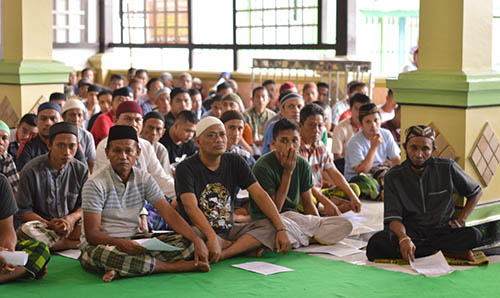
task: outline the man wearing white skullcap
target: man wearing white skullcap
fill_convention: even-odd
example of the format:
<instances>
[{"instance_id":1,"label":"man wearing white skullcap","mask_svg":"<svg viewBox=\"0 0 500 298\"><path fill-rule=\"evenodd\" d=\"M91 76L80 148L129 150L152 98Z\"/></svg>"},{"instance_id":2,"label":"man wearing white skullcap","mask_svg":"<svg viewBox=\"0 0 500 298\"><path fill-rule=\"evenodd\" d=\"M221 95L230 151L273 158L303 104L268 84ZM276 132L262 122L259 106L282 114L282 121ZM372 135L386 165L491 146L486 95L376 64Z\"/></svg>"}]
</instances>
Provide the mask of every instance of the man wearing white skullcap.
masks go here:
<instances>
[{"instance_id":1,"label":"man wearing white skullcap","mask_svg":"<svg viewBox=\"0 0 500 298\"><path fill-rule=\"evenodd\" d=\"M247 252L252 252L257 256L261 254L264 248L272 249L276 248L278 252L286 252L292 247L285 226L281 220L277 210L270 197L262 188L256 180L246 162L237 154L225 152L227 140L224 124L217 118L210 116L201 119L196 128L195 142L200 151L179 164L176 171L176 190L179 212L191 224L197 228L206 240L209 253L209 259L211 263ZM267 218L246 224L234 224L234 201L238 188L247 189L255 203L259 206Z\"/></svg>"},{"instance_id":2,"label":"man wearing white skullcap","mask_svg":"<svg viewBox=\"0 0 500 298\"><path fill-rule=\"evenodd\" d=\"M85 107L82 101L78 99L70 99L64 104L62 116L65 121L75 124L78 128L78 141L82 151L84 153L86 162L87 162L90 174L91 172L92 174L96 159L96 151L92 134L82 127L85 119Z\"/></svg>"}]
</instances>

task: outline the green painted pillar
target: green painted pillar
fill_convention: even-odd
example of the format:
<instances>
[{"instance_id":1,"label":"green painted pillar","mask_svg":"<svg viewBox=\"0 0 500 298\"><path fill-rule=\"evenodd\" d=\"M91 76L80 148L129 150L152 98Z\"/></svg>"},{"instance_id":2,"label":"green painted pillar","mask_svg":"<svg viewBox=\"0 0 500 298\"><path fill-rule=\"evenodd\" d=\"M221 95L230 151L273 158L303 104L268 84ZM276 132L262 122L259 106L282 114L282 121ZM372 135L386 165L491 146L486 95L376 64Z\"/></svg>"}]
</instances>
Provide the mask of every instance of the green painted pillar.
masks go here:
<instances>
[{"instance_id":1,"label":"green painted pillar","mask_svg":"<svg viewBox=\"0 0 500 298\"><path fill-rule=\"evenodd\" d=\"M63 92L63 85L68 79L68 75L71 70L63 64L52 60L52 0L3 0L2 5L2 12L3 58L0 62L0 118L5 120L11 127L15 125L19 117L35 108L40 100L49 97L50 93L58 91Z\"/></svg>"}]
</instances>

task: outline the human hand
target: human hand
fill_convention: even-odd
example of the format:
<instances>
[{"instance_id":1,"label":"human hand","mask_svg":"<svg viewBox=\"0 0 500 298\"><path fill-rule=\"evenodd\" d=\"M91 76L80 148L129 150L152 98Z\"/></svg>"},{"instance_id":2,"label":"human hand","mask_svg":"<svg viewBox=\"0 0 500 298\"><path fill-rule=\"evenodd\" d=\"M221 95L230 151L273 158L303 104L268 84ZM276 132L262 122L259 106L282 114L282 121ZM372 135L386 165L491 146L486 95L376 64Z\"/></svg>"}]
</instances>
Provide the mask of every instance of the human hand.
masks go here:
<instances>
[{"instance_id":1,"label":"human hand","mask_svg":"<svg viewBox=\"0 0 500 298\"><path fill-rule=\"evenodd\" d=\"M209 262L213 264L218 262L221 256L222 251L216 235L216 237L207 241L208 254L208 258Z\"/></svg>"},{"instance_id":2,"label":"human hand","mask_svg":"<svg viewBox=\"0 0 500 298\"><path fill-rule=\"evenodd\" d=\"M291 173L293 172L296 165L296 163L297 151L292 148L288 148L290 149L285 153L280 153L279 155L280 159L279 157L280 162L284 169L284 171L288 171L286 172Z\"/></svg>"},{"instance_id":3,"label":"human hand","mask_svg":"<svg viewBox=\"0 0 500 298\"><path fill-rule=\"evenodd\" d=\"M403 258L408 261L415 261L415 255L416 247L409 236L403 236L399 241L400 248L400 252Z\"/></svg>"},{"instance_id":4,"label":"human hand","mask_svg":"<svg viewBox=\"0 0 500 298\"><path fill-rule=\"evenodd\" d=\"M276 233L275 246L278 253L282 252L284 256L291 248L291 243L288 237L287 231L285 229L281 229L283 230L280 230Z\"/></svg>"},{"instance_id":5,"label":"human hand","mask_svg":"<svg viewBox=\"0 0 500 298\"><path fill-rule=\"evenodd\" d=\"M197 237L197 239L193 242L194 246L194 265L197 266L200 264L204 264L202 263L208 264L208 258L209 254L208 249L204 242L201 238Z\"/></svg>"},{"instance_id":6,"label":"human hand","mask_svg":"<svg viewBox=\"0 0 500 298\"><path fill-rule=\"evenodd\" d=\"M6 260L1 256L0 257L0 274L9 274L13 272L17 266L12 264L8 264ZM9 249L2 247L0 247L0 251L10 251Z\"/></svg>"},{"instance_id":7,"label":"human hand","mask_svg":"<svg viewBox=\"0 0 500 298\"><path fill-rule=\"evenodd\" d=\"M73 230L73 226L71 225L69 221L63 218L54 218L50 220L48 224L48 228L53 230L60 236L67 238L72 231Z\"/></svg>"},{"instance_id":8,"label":"human hand","mask_svg":"<svg viewBox=\"0 0 500 298\"><path fill-rule=\"evenodd\" d=\"M355 195L354 200L352 197L349 203L350 206L352 211L356 213L359 213L361 210L361 203L359 199Z\"/></svg>"},{"instance_id":9,"label":"human hand","mask_svg":"<svg viewBox=\"0 0 500 298\"><path fill-rule=\"evenodd\" d=\"M327 216L340 216L342 213L336 205L332 202L331 204L324 204L324 209L326 217Z\"/></svg>"},{"instance_id":10,"label":"human hand","mask_svg":"<svg viewBox=\"0 0 500 298\"><path fill-rule=\"evenodd\" d=\"M136 242L132 240L124 239L120 239L120 240L117 245L120 249L127 253L131 255L136 255L143 254L147 252L147 249Z\"/></svg>"},{"instance_id":11,"label":"human hand","mask_svg":"<svg viewBox=\"0 0 500 298\"><path fill-rule=\"evenodd\" d=\"M375 135L370 138L370 142L371 148L376 148L381 144L383 143L383 138L380 133L376 133Z\"/></svg>"},{"instance_id":12,"label":"human hand","mask_svg":"<svg viewBox=\"0 0 500 298\"><path fill-rule=\"evenodd\" d=\"M448 222L448 226L453 229L458 228L464 227L465 223L463 220L457 219L453 219Z\"/></svg>"}]
</instances>

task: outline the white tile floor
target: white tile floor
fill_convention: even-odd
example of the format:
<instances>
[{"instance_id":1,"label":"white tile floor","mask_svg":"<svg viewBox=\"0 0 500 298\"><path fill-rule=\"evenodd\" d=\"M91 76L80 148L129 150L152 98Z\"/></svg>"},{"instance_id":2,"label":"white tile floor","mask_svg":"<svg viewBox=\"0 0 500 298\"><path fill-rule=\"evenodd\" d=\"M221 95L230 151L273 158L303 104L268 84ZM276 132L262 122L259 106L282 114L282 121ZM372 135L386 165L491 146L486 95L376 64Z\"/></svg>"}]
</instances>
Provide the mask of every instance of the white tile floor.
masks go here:
<instances>
[{"instance_id":1,"label":"white tile floor","mask_svg":"<svg viewBox=\"0 0 500 298\"><path fill-rule=\"evenodd\" d=\"M383 229L383 202L362 201L363 204L361 212L357 214L350 212L343 215L349 218L353 224L354 228L350 236L358 236L364 233L378 231ZM384 264L369 262L364 251L363 252L340 258L329 254L309 254L316 256L334 260L338 260L358 265L375 267L391 271L403 272L408 274L417 275L417 273L411 269L409 265ZM500 256L489 256L490 264L493 263L500 262ZM472 266L451 266L456 270L464 270L476 267Z\"/></svg>"}]
</instances>

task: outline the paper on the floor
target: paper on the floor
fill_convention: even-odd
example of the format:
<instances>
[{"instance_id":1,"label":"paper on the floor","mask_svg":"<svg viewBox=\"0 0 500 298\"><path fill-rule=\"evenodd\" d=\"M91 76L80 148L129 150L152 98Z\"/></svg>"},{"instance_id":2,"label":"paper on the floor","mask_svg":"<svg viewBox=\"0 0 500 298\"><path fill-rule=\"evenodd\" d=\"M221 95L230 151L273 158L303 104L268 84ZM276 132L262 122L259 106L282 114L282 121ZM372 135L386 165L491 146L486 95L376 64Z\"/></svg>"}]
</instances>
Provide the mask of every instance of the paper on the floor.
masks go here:
<instances>
[{"instance_id":1,"label":"paper on the floor","mask_svg":"<svg viewBox=\"0 0 500 298\"><path fill-rule=\"evenodd\" d=\"M0 251L0 256L2 256L8 264L23 266L27 263L28 258L28 254L26 252L22 251Z\"/></svg>"},{"instance_id":2,"label":"paper on the floor","mask_svg":"<svg viewBox=\"0 0 500 298\"><path fill-rule=\"evenodd\" d=\"M277 273L293 271L293 269L265 262L255 261L257 262L250 262L239 264L235 264L231 266L260 274L266 275L269 275Z\"/></svg>"},{"instance_id":3,"label":"paper on the floor","mask_svg":"<svg viewBox=\"0 0 500 298\"><path fill-rule=\"evenodd\" d=\"M435 277L448 274L454 271L452 267L448 264L444 256L440 250L439 252L433 255L425 257L419 258L415 258L415 262L410 262L411 267L417 272L426 276L431 277Z\"/></svg>"},{"instance_id":4,"label":"paper on the floor","mask_svg":"<svg viewBox=\"0 0 500 298\"><path fill-rule=\"evenodd\" d=\"M344 244L348 246L350 246L354 248L359 249L363 248L367 246L367 242L362 240L350 239L346 238L341 241L338 243Z\"/></svg>"},{"instance_id":5,"label":"paper on the floor","mask_svg":"<svg viewBox=\"0 0 500 298\"><path fill-rule=\"evenodd\" d=\"M338 257L342 257L362 252L358 249L354 247L347 245L343 243L336 243L336 244L328 246L322 245L303 247L297 249L295 250L307 253L321 253L330 254Z\"/></svg>"},{"instance_id":6,"label":"paper on the floor","mask_svg":"<svg viewBox=\"0 0 500 298\"><path fill-rule=\"evenodd\" d=\"M347 212L342 214L341 216L342 216L349 219L350 220L356 222L362 222L367 221L367 218L364 217L359 214L353 212L353 211L349 211Z\"/></svg>"},{"instance_id":7,"label":"paper on the floor","mask_svg":"<svg viewBox=\"0 0 500 298\"><path fill-rule=\"evenodd\" d=\"M147 238L145 239L135 239L134 241L149 250L164 251L173 251L182 250L182 248L180 248L167 244L156 238Z\"/></svg>"},{"instance_id":8,"label":"paper on the floor","mask_svg":"<svg viewBox=\"0 0 500 298\"><path fill-rule=\"evenodd\" d=\"M77 259L80 257L81 251L78 249L70 249L66 250L57 252L55 253L65 257L73 259Z\"/></svg>"}]
</instances>

